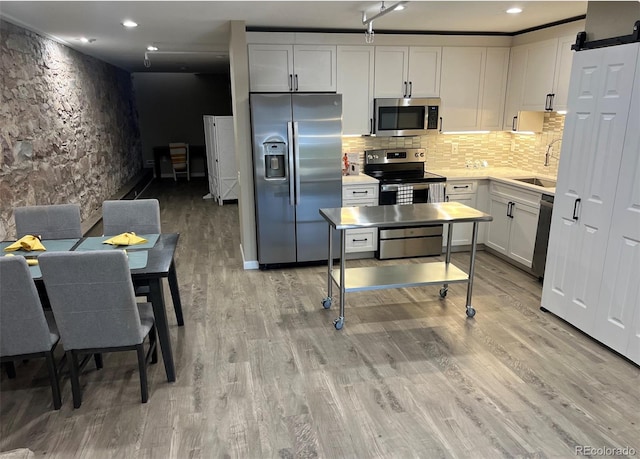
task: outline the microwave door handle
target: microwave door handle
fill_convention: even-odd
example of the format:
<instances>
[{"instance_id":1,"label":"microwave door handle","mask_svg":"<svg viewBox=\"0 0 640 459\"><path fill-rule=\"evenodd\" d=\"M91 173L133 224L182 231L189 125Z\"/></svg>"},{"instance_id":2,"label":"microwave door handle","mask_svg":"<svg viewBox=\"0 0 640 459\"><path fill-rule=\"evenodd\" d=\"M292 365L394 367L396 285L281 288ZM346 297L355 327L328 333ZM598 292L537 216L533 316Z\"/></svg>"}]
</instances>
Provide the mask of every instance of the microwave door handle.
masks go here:
<instances>
[{"instance_id":1,"label":"microwave door handle","mask_svg":"<svg viewBox=\"0 0 640 459\"><path fill-rule=\"evenodd\" d=\"M287 122L288 151L289 181L289 198L291 206L295 206L295 196L294 181L293 177L296 175L296 171L294 170L293 145L293 122Z\"/></svg>"},{"instance_id":2,"label":"microwave door handle","mask_svg":"<svg viewBox=\"0 0 640 459\"><path fill-rule=\"evenodd\" d=\"M293 122L294 132L294 145L295 169L295 204L298 205L300 204L300 152L298 134L298 122Z\"/></svg>"}]
</instances>

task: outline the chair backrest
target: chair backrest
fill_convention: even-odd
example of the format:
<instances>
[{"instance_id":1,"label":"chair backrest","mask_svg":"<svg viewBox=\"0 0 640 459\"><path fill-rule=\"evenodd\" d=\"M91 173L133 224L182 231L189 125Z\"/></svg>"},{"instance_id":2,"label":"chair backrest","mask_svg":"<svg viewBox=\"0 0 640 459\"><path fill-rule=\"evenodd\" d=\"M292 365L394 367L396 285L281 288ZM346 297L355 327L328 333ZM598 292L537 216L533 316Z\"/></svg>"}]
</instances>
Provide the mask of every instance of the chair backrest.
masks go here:
<instances>
[{"instance_id":1,"label":"chair backrest","mask_svg":"<svg viewBox=\"0 0 640 459\"><path fill-rule=\"evenodd\" d=\"M189 160L189 148L188 144L184 143L170 143L169 145L171 162L174 170L186 170Z\"/></svg>"},{"instance_id":2,"label":"chair backrest","mask_svg":"<svg viewBox=\"0 0 640 459\"><path fill-rule=\"evenodd\" d=\"M120 250L102 250L98 251L66 252L43 253L38 258L44 282L63 345L66 350L101 348L133 345L141 343L145 335L142 329L126 254Z\"/></svg>"},{"instance_id":3,"label":"chair backrest","mask_svg":"<svg viewBox=\"0 0 640 459\"><path fill-rule=\"evenodd\" d=\"M18 207L14 208L14 216L16 227L17 237L19 238L25 235L38 235L45 239L55 239L78 238L82 237L80 210L79 204L59 204L57 205L45 205Z\"/></svg>"},{"instance_id":4,"label":"chair backrest","mask_svg":"<svg viewBox=\"0 0 640 459\"><path fill-rule=\"evenodd\" d=\"M137 200L108 200L103 202L103 235L108 236L117 235L126 232L134 232L137 234L157 234L161 233L160 209L158 199L139 199Z\"/></svg>"},{"instance_id":5,"label":"chair backrest","mask_svg":"<svg viewBox=\"0 0 640 459\"><path fill-rule=\"evenodd\" d=\"M7 257L3 255L0 260L0 356L10 356L49 351L52 345L50 333L34 281L33 281L25 258L20 256Z\"/></svg>"}]
</instances>

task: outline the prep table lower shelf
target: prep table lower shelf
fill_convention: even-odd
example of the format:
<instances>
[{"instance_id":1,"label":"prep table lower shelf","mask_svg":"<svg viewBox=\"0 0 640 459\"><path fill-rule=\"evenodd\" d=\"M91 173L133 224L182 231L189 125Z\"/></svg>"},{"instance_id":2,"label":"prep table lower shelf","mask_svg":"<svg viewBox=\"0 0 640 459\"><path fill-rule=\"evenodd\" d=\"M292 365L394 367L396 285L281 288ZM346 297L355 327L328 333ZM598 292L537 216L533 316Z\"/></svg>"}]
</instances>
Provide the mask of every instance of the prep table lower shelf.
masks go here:
<instances>
[{"instance_id":1,"label":"prep table lower shelf","mask_svg":"<svg viewBox=\"0 0 640 459\"><path fill-rule=\"evenodd\" d=\"M382 289L412 287L441 284L464 283L468 282L469 277L467 273L450 263L442 262L432 262L419 264L414 263L398 265L367 267L345 268L345 292L352 292ZM340 288L340 272L332 270L332 278L336 285Z\"/></svg>"},{"instance_id":2,"label":"prep table lower shelf","mask_svg":"<svg viewBox=\"0 0 640 459\"><path fill-rule=\"evenodd\" d=\"M327 296L321 301L325 310L332 306L332 289L334 282L340 291L340 316L334 320L334 325L337 330L343 329L345 317L345 295L349 292L395 288L416 287L441 284L440 298L446 298L449 284L458 283L467 283L466 315L473 318L476 312L471 304L478 226L479 222L493 220L490 215L457 202L445 202L443 203L359 207L348 207L319 209L320 214L329 223ZM445 262L413 263L408 262L382 266L345 268L346 230L355 228L404 227L444 224L448 224L448 233ZM451 254L452 224L473 222L470 259L468 274L450 262ZM339 271L333 268L333 230L340 231L340 262Z\"/></svg>"}]
</instances>

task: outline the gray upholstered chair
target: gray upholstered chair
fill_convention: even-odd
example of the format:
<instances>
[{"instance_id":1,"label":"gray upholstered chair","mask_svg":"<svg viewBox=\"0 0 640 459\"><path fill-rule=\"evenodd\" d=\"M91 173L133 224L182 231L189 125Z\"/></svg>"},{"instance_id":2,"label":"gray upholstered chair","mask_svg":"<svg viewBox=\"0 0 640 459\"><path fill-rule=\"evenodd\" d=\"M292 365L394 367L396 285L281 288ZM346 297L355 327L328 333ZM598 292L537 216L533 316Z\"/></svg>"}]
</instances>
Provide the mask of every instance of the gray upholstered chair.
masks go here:
<instances>
[{"instance_id":1,"label":"gray upholstered chair","mask_svg":"<svg viewBox=\"0 0 640 459\"><path fill-rule=\"evenodd\" d=\"M154 234L161 233L161 226L159 200L155 199L139 199L135 200L108 200L103 202L103 234L106 236L112 236L127 232L134 232L137 234Z\"/></svg>"},{"instance_id":2,"label":"gray upholstered chair","mask_svg":"<svg viewBox=\"0 0 640 459\"><path fill-rule=\"evenodd\" d=\"M0 362L13 366L13 361L41 357L45 357L49 374L53 398L54 409L60 409L61 401L58 372L53 353L60 338L53 318L50 314L45 315L25 258L20 256L8 257L0 257ZM16 375L10 372L10 377Z\"/></svg>"},{"instance_id":3,"label":"gray upholstered chair","mask_svg":"<svg viewBox=\"0 0 640 459\"><path fill-rule=\"evenodd\" d=\"M78 238L82 237L80 206L77 204L59 204L57 205L43 205L18 207L14 208L14 216L16 227L17 237L19 238L25 235L35 235L39 236L43 239L63 239Z\"/></svg>"},{"instance_id":4,"label":"gray upholstered chair","mask_svg":"<svg viewBox=\"0 0 640 459\"><path fill-rule=\"evenodd\" d=\"M44 282L60 334L61 340L69 361L74 407L80 407L82 400L79 378L81 367L78 363L78 355L131 350L137 350L142 402L146 403L148 399L148 390L146 365L150 358L152 363L158 362L153 310L150 303L136 303L127 257L123 250L102 250L82 252L55 252L40 254L39 262ZM145 356L144 341L148 335L150 344Z\"/></svg>"}]
</instances>

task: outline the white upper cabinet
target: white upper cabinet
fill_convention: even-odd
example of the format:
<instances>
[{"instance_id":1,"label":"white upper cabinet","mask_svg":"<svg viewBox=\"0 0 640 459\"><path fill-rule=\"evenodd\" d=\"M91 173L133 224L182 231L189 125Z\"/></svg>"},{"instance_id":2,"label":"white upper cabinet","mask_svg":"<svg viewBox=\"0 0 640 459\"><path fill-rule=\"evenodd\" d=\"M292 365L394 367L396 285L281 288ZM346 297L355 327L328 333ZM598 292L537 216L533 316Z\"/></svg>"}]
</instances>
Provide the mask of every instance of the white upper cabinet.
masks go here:
<instances>
[{"instance_id":1,"label":"white upper cabinet","mask_svg":"<svg viewBox=\"0 0 640 459\"><path fill-rule=\"evenodd\" d=\"M373 111L374 59L374 48L370 46L337 46L337 93L342 94L343 108L343 135L366 135L371 134L372 128Z\"/></svg>"},{"instance_id":2,"label":"white upper cabinet","mask_svg":"<svg viewBox=\"0 0 640 459\"><path fill-rule=\"evenodd\" d=\"M510 129L513 118L519 110L532 111L550 111L565 110L567 98L572 59L571 44L575 42L575 37L561 37L514 47L511 50L511 58L509 66L509 76L504 123L505 129Z\"/></svg>"},{"instance_id":3,"label":"white upper cabinet","mask_svg":"<svg viewBox=\"0 0 640 459\"><path fill-rule=\"evenodd\" d=\"M506 86L509 52L509 48L461 47L444 47L442 53L442 65L440 95L442 102L442 131L501 130Z\"/></svg>"},{"instance_id":4,"label":"white upper cabinet","mask_svg":"<svg viewBox=\"0 0 640 459\"><path fill-rule=\"evenodd\" d=\"M250 92L336 92L336 46L328 45L269 45L248 44L249 64Z\"/></svg>"},{"instance_id":5,"label":"white upper cabinet","mask_svg":"<svg viewBox=\"0 0 640 459\"><path fill-rule=\"evenodd\" d=\"M440 93L440 81L441 47L375 46L375 80L374 97L379 98L428 97L438 97Z\"/></svg>"}]
</instances>

